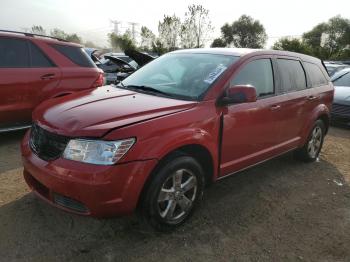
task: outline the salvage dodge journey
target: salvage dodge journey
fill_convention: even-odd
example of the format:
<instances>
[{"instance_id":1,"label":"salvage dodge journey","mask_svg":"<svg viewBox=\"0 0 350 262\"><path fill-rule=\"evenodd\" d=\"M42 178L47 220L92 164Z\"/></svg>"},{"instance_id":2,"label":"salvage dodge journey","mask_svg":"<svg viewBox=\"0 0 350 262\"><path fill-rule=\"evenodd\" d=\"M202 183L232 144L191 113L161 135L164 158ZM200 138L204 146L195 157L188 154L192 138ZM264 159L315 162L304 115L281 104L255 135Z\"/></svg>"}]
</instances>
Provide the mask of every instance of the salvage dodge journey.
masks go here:
<instances>
[{"instance_id":1,"label":"salvage dodge journey","mask_svg":"<svg viewBox=\"0 0 350 262\"><path fill-rule=\"evenodd\" d=\"M24 166L24 177L29 186L39 197L57 207L81 215L104 217L130 214L136 211L144 221L159 230L170 230L182 224L192 213L201 200L206 185L242 170L290 151L299 159L308 162L316 161L329 125L329 115L334 89L322 62L314 57L289 52L245 49L225 49L201 49L176 51L162 56L143 67L117 85L103 86L91 91L84 91L48 100L37 107L33 114L33 126L26 134L21 146Z\"/></svg>"}]
</instances>

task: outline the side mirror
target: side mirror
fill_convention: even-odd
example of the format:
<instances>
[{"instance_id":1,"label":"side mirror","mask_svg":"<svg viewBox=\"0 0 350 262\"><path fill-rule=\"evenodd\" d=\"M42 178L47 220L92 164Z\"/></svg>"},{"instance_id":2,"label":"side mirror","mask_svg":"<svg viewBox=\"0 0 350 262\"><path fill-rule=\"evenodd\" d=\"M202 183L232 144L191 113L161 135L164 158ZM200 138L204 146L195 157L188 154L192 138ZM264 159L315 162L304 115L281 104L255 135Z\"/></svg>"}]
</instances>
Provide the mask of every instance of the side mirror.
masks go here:
<instances>
[{"instance_id":1,"label":"side mirror","mask_svg":"<svg viewBox=\"0 0 350 262\"><path fill-rule=\"evenodd\" d=\"M257 100L257 95L255 87L250 85L235 85L237 86L233 86L229 87L226 91L226 94L220 99L219 104L222 105L236 104L241 103L245 103L256 102Z\"/></svg>"}]
</instances>

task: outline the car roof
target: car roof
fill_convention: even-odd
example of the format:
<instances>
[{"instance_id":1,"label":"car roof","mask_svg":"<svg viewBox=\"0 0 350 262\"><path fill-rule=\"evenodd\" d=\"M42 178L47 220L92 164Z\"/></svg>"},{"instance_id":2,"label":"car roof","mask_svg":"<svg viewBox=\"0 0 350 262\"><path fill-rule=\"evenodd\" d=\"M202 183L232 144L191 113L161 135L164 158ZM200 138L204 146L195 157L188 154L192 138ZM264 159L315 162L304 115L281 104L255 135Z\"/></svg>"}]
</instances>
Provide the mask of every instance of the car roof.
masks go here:
<instances>
[{"instance_id":1,"label":"car roof","mask_svg":"<svg viewBox=\"0 0 350 262\"><path fill-rule=\"evenodd\" d=\"M49 36L41 35L37 35L29 33L20 32L2 31L0 29L0 36L23 39L30 39L37 40L50 44L56 44L73 46L78 47L83 47L79 44L75 43L64 40L57 38Z\"/></svg>"},{"instance_id":2,"label":"car roof","mask_svg":"<svg viewBox=\"0 0 350 262\"><path fill-rule=\"evenodd\" d=\"M319 63L320 61L319 59L314 57L298 53L293 52L276 50L262 49L239 48L198 48L194 49L189 49L177 50L170 53L194 53L213 54L228 55L237 56L241 57L249 54L252 55L276 55L296 57L300 58L302 60L317 62Z\"/></svg>"}]
</instances>

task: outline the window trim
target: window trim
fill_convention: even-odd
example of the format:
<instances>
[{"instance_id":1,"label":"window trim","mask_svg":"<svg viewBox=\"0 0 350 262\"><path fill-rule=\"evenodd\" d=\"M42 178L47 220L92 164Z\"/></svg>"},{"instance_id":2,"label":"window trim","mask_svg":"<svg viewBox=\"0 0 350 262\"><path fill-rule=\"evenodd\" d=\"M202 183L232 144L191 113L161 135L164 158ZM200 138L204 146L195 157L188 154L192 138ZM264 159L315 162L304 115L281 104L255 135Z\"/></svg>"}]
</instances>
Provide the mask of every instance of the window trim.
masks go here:
<instances>
[{"instance_id":1,"label":"window trim","mask_svg":"<svg viewBox=\"0 0 350 262\"><path fill-rule=\"evenodd\" d=\"M57 67L57 65L53 62L51 58L49 58L43 50L35 43L33 41L27 40L27 44L29 51L30 67L31 68L50 68ZM41 53L51 64L51 66L49 67L41 67L33 66L32 63L32 49L30 45L30 43L36 47Z\"/></svg>"},{"instance_id":2,"label":"window trim","mask_svg":"<svg viewBox=\"0 0 350 262\"><path fill-rule=\"evenodd\" d=\"M308 88L314 88L327 85L328 83L327 77L325 76L323 71L322 70L319 66L319 65L316 64L312 62L306 61L302 61L303 63L303 65L307 63L314 65L319 69L322 75L326 81L324 84L314 85L313 85L309 74L307 70L305 68L306 75L307 73L308 81L310 81L310 84Z\"/></svg>"},{"instance_id":3,"label":"window trim","mask_svg":"<svg viewBox=\"0 0 350 262\"><path fill-rule=\"evenodd\" d=\"M303 63L301 59L297 57L287 56L277 56L275 57L276 61L276 66L278 71L279 77L279 82L280 86L278 91L278 95L290 94L291 93L304 91L309 89L310 88L308 84L309 81L308 80L307 76L308 76L306 71L303 65ZM304 89L300 90L295 89L288 91L284 91L282 80L281 71L279 66L278 65L278 59L298 61L304 73L305 82L306 86Z\"/></svg>"},{"instance_id":4,"label":"window trim","mask_svg":"<svg viewBox=\"0 0 350 262\"><path fill-rule=\"evenodd\" d=\"M0 69L27 69L31 68L31 61L30 52L29 48L28 41L29 40L15 37L4 36L0 36L0 39L3 39L16 40L24 42L27 49L28 55L28 63L27 67L11 67L5 66L7 67L1 67L0 65Z\"/></svg>"},{"instance_id":5,"label":"window trim","mask_svg":"<svg viewBox=\"0 0 350 262\"><path fill-rule=\"evenodd\" d=\"M248 60L243 63L231 76L228 81L229 84L227 88L224 89L224 92L226 92L226 89L231 86L231 82L247 65L252 62L259 60L270 60L272 76L273 88L273 93L268 95L260 96L257 95L257 100L260 100L268 98L274 97L277 95L278 95L276 91L276 75L275 66L273 60L273 55L264 55L262 56L255 56Z\"/></svg>"}]
</instances>

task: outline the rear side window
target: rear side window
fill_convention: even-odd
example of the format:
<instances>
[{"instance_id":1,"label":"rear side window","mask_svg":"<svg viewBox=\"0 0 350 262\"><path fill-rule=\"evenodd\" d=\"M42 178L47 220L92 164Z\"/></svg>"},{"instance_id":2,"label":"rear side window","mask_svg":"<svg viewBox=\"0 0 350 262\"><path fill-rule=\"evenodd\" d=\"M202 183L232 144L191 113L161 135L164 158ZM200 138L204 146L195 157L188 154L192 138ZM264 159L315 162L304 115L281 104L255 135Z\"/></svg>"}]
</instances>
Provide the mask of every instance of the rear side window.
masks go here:
<instances>
[{"instance_id":1,"label":"rear side window","mask_svg":"<svg viewBox=\"0 0 350 262\"><path fill-rule=\"evenodd\" d=\"M28 47L27 42L26 40L10 38L1 38L0 36L0 68L28 68L29 66L29 51Z\"/></svg>"},{"instance_id":2,"label":"rear side window","mask_svg":"<svg viewBox=\"0 0 350 262\"><path fill-rule=\"evenodd\" d=\"M37 46L33 43L29 41L30 50L31 54L31 67L38 68L52 67L55 66Z\"/></svg>"},{"instance_id":3,"label":"rear side window","mask_svg":"<svg viewBox=\"0 0 350 262\"><path fill-rule=\"evenodd\" d=\"M335 86L346 86L350 87L350 72L348 73L343 75L337 79L333 82Z\"/></svg>"},{"instance_id":4,"label":"rear side window","mask_svg":"<svg viewBox=\"0 0 350 262\"><path fill-rule=\"evenodd\" d=\"M80 66L85 67L95 67L95 65L93 61L92 60L82 48L73 46L61 45L53 44L52 46L59 52L74 63Z\"/></svg>"},{"instance_id":5,"label":"rear side window","mask_svg":"<svg viewBox=\"0 0 350 262\"><path fill-rule=\"evenodd\" d=\"M231 85L251 85L255 87L258 96L261 97L268 95L274 94L274 84L272 64L270 59L261 59L250 62L244 66L242 70L231 80Z\"/></svg>"},{"instance_id":6,"label":"rear side window","mask_svg":"<svg viewBox=\"0 0 350 262\"><path fill-rule=\"evenodd\" d=\"M321 70L317 65L311 63L305 62L304 61L305 70L307 71L312 87L323 85L327 84L328 82Z\"/></svg>"},{"instance_id":7,"label":"rear side window","mask_svg":"<svg viewBox=\"0 0 350 262\"><path fill-rule=\"evenodd\" d=\"M282 91L284 92L288 92L301 90L306 89L306 78L304 70L300 62L296 60L286 59L277 59L277 63L279 68L279 70L281 77Z\"/></svg>"}]
</instances>

